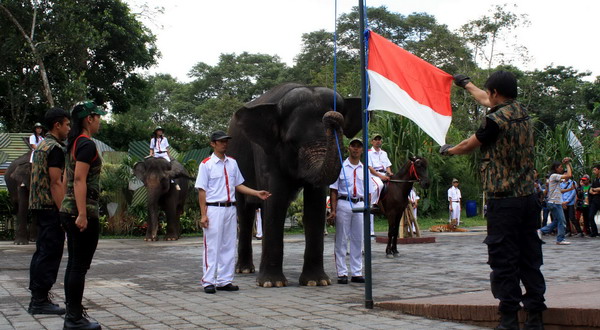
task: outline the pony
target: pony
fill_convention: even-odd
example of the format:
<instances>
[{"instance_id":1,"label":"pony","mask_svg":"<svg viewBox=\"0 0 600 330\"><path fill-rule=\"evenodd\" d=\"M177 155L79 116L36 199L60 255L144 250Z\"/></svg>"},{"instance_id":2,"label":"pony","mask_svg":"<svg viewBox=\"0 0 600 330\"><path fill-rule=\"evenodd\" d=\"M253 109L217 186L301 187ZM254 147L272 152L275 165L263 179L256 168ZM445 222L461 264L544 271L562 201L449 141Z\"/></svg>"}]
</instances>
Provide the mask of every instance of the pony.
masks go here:
<instances>
[{"instance_id":1,"label":"pony","mask_svg":"<svg viewBox=\"0 0 600 330\"><path fill-rule=\"evenodd\" d=\"M397 241L399 234L399 227L401 218L408 204L408 197L414 183L418 182L424 189L428 188L430 183L428 177L427 168L428 164L426 159L421 157L409 157L409 159L399 171L394 174L386 184L386 187L382 193L379 200L378 205L381 211L388 221L388 241L386 249L386 256L389 258L398 256Z\"/></svg>"}]
</instances>

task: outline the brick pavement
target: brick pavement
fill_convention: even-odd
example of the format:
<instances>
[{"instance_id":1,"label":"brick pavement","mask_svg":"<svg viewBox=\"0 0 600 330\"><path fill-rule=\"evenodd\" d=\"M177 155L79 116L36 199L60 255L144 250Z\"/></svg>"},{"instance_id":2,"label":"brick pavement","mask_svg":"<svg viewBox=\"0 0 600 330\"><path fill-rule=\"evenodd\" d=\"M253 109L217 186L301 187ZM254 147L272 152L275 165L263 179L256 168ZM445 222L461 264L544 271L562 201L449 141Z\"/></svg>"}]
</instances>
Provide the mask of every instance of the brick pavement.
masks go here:
<instances>
[{"instance_id":1,"label":"brick pavement","mask_svg":"<svg viewBox=\"0 0 600 330\"><path fill-rule=\"evenodd\" d=\"M480 329L475 326L402 314L378 308L371 310L364 309L362 286L358 284L340 285L336 284L326 287L302 287L298 285L304 247L303 236L286 236L285 247L284 272L289 282L289 287L265 289L256 286L254 274L236 276L235 282L240 286L240 292L219 292L213 295L204 294L199 283L201 275L201 238L185 238L175 242L144 242L140 239L112 240L101 240L90 271L87 277L84 305L88 307L90 315L102 324L104 329L144 329L227 328L355 329L359 328L374 329ZM401 257L394 259L385 259L384 244L373 244L373 295L375 302L411 298L428 297L489 290L486 248L482 243L484 232L454 233L424 234L437 236L437 244L400 245ZM28 281L28 267L35 245L17 246L9 242L0 242L0 329L60 329L64 320L57 316L31 316L25 311L29 302ZM549 285L566 281L584 281L596 279L599 268L598 263L590 263L590 252L600 246L600 239L572 239L573 246L544 245L546 264L543 269ZM327 273L335 280L332 235L325 239L325 265ZM58 280L53 291L62 306L64 296L62 282L66 260L66 251ZM254 264L258 267L261 241L254 241Z\"/></svg>"}]
</instances>

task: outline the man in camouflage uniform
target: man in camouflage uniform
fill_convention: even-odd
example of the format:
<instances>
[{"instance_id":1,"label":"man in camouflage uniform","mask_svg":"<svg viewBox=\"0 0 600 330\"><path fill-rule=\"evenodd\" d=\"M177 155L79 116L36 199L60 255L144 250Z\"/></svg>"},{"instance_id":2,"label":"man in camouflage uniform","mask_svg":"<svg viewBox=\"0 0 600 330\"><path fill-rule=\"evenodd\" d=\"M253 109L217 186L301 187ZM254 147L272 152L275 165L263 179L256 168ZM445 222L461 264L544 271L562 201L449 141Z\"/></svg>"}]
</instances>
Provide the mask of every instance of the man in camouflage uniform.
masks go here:
<instances>
[{"instance_id":1,"label":"man in camouflage uniform","mask_svg":"<svg viewBox=\"0 0 600 330\"><path fill-rule=\"evenodd\" d=\"M455 146L445 145L440 148L441 155L468 154L480 146L482 154L481 175L488 202L487 209L487 236L484 242L488 245L488 263L492 270L490 277L492 294L499 300L500 323L496 329L519 329L517 313L521 302L528 314L524 329L543 329L542 312L547 308L544 302L545 281L540 269L542 262L541 239L538 235L540 206L534 193L533 164L534 145L533 130L529 115L517 100L517 80L511 72L497 71L490 76L484 86L486 91L479 89L464 75L454 75L455 84L466 89L482 106L490 107L484 122L475 134ZM522 294L520 282L525 286L526 293Z\"/></svg>"},{"instance_id":2,"label":"man in camouflage uniform","mask_svg":"<svg viewBox=\"0 0 600 330\"><path fill-rule=\"evenodd\" d=\"M38 145L34 152L31 177L31 186L29 198L29 207L37 218L39 232L36 244L36 250L31 260L30 273L30 287L32 297L28 310L29 314L64 314L65 310L52 302L49 293L57 278L58 269L62 258L65 235L60 223L59 210L65 193L62 177L65 161L64 142L70 129L70 122L69 115L65 110L58 108L52 108L45 113L45 126L50 129L44 140Z\"/></svg>"}]
</instances>

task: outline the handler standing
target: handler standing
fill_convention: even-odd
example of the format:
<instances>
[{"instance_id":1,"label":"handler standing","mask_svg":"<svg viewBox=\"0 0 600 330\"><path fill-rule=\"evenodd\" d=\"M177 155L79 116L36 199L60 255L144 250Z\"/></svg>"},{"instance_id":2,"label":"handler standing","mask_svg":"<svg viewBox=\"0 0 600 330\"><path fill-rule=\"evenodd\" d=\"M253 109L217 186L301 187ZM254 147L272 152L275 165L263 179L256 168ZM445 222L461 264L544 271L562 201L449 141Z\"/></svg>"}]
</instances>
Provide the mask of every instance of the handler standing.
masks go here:
<instances>
[{"instance_id":1,"label":"handler standing","mask_svg":"<svg viewBox=\"0 0 600 330\"><path fill-rule=\"evenodd\" d=\"M441 155L467 154L480 146L482 153L482 174L483 188L487 195L488 201L486 218L488 234L484 242L488 245L488 263L492 270L490 277L491 290L495 298L499 299L500 325L495 329L519 329L518 312L521 302L528 314L525 323L525 329L543 329L542 313L546 308L544 296L546 287L544 277L540 270L543 261L542 242L538 235L540 207L535 194L533 175L534 164L533 160L534 148L533 127L527 112L516 99L517 95L517 80L511 72L498 71L491 74L484 86L486 91L480 89L470 82L470 78L463 75L454 75L455 84L466 89L478 103L491 108L487 113L485 121L475 134L455 146L445 145L440 148ZM520 281L526 289L525 295L521 292Z\"/></svg>"},{"instance_id":2,"label":"handler standing","mask_svg":"<svg viewBox=\"0 0 600 330\"><path fill-rule=\"evenodd\" d=\"M38 227L38 237L36 241L36 250L32 258L30 268L30 282L29 286L32 296L28 310L29 314L64 314L65 310L52 302L49 292L56 281L63 253L65 235L60 222L59 211L65 192L62 176L65 165L65 146L63 142L67 137L70 130L70 116L66 111L60 108L52 108L45 113L44 122L50 130L34 151L35 157L32 165L31 182L29 197L29 208L37 219Z\"/></svg>"},{"instance_id":3,"label":"handler standing","mask_svg":"<svg viewBox=\"0 0 600 330\"><path fill-rule=\"evenodd\" d=\"M348 270L345 259L347 251L348 239L350 242L350 248L349 252L350 266L351 282L364 283L365 279L362 275L362 257L363 229L363 213L352 213L352 207L360 208L364 207L364 176L363 164L359 161L363 151L363 143L357 139L353 139L350 143L348 148L349 152L349 157L344 161L342 169L336 181L330 185L330 190L331 212L327 220L332 226L335 222L336 227L335 240L335 258L338 280L338 284L348 284Z\"/></svg>"},{"instance_id":4,"label":"handler standing","mask_svg":"<svg viewBox=\"0 0 600 330\"><path fill-rule=\"evenodd\" d=\"M452 181L452 186L448 190L448 196L450 216L449 222L452 223L452 220L456 220L456 226L460 225L461 201L462 196L459 187L458 189L459 181L455 177Z\"/></svg>"},{"instance_id":5,"label":"handler standing","mask_svg":"<svg viewBox=\"0 0 600 330\"><path fill-rule=\"evenodd\" d=\"M204 237L204 249L202 285L205 293L214 294L216 290L233 291L239 290L238 286L232 284L235 270L235 252L237 232L237 225L235 192L255 196L263 200L267 199L271 194L266 191L258 191L243 185L244 180L235 159L225 155L230 137L224 131L217 131L211 134L211 140L210 144L214 153L209 157L203 160L199 167L197 179L195 185L199 190L199 202L202 214L201 221Z\"/></svg>"}]
</instances>

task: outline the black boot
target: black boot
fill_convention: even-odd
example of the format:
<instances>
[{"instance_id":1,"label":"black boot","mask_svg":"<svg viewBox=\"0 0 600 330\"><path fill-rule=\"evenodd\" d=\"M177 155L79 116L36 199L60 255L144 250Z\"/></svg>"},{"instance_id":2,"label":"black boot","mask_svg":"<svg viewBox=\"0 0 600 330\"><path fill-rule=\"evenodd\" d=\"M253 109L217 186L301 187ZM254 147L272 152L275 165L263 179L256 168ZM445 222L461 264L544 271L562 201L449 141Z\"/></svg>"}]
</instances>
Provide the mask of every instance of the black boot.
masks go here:
<instances>
[{"instance_id":1,"label":"black boot","mask_svg":"<svg viewBox=\"0 0 600 330\"><path fill-rule=\"evenodd\" d=\"M539 311L537 312L527 312L527 317L523 329L532 330L542 330L544 329L542 317L543 312Z\"/></svg>"},{"instance_id":2,"label":"black boot","mask_svg":"<svg viewBox=\"0 0 600 330\"><path fill-rule=\"evenodd\" d=\"M494 329L498 330L519 330L518 312L516 311L512 311L514 312L500 312L500 321L499 325Z\"/></svg>"},{"instance_id":3,"label":"black boot","mask_svg":"<svg viewBox=\"0 0 600 330\"><path fill-rule=\"evenodd\" d=\"M53 303L51 299L53 295L49 292L43 293L33 292L31 300L28 309L28 313L33 315L38 314L53 314L60 315L65 314L65 309L58 306L58 304Z\"/></svg>"},{"instance_id":4,"label":"black boot","mask_svg":"<svg viewBox=\"0 0 600 330\"><path fill-rule=\"evenodd\" d=\"M82 306L72 306L67 304L67 306L64 324L63 330L69 329L92 330L96 330L101 329L100 323L88 321L88 317L89 317Z\"/></svg>"}]
</instances>

